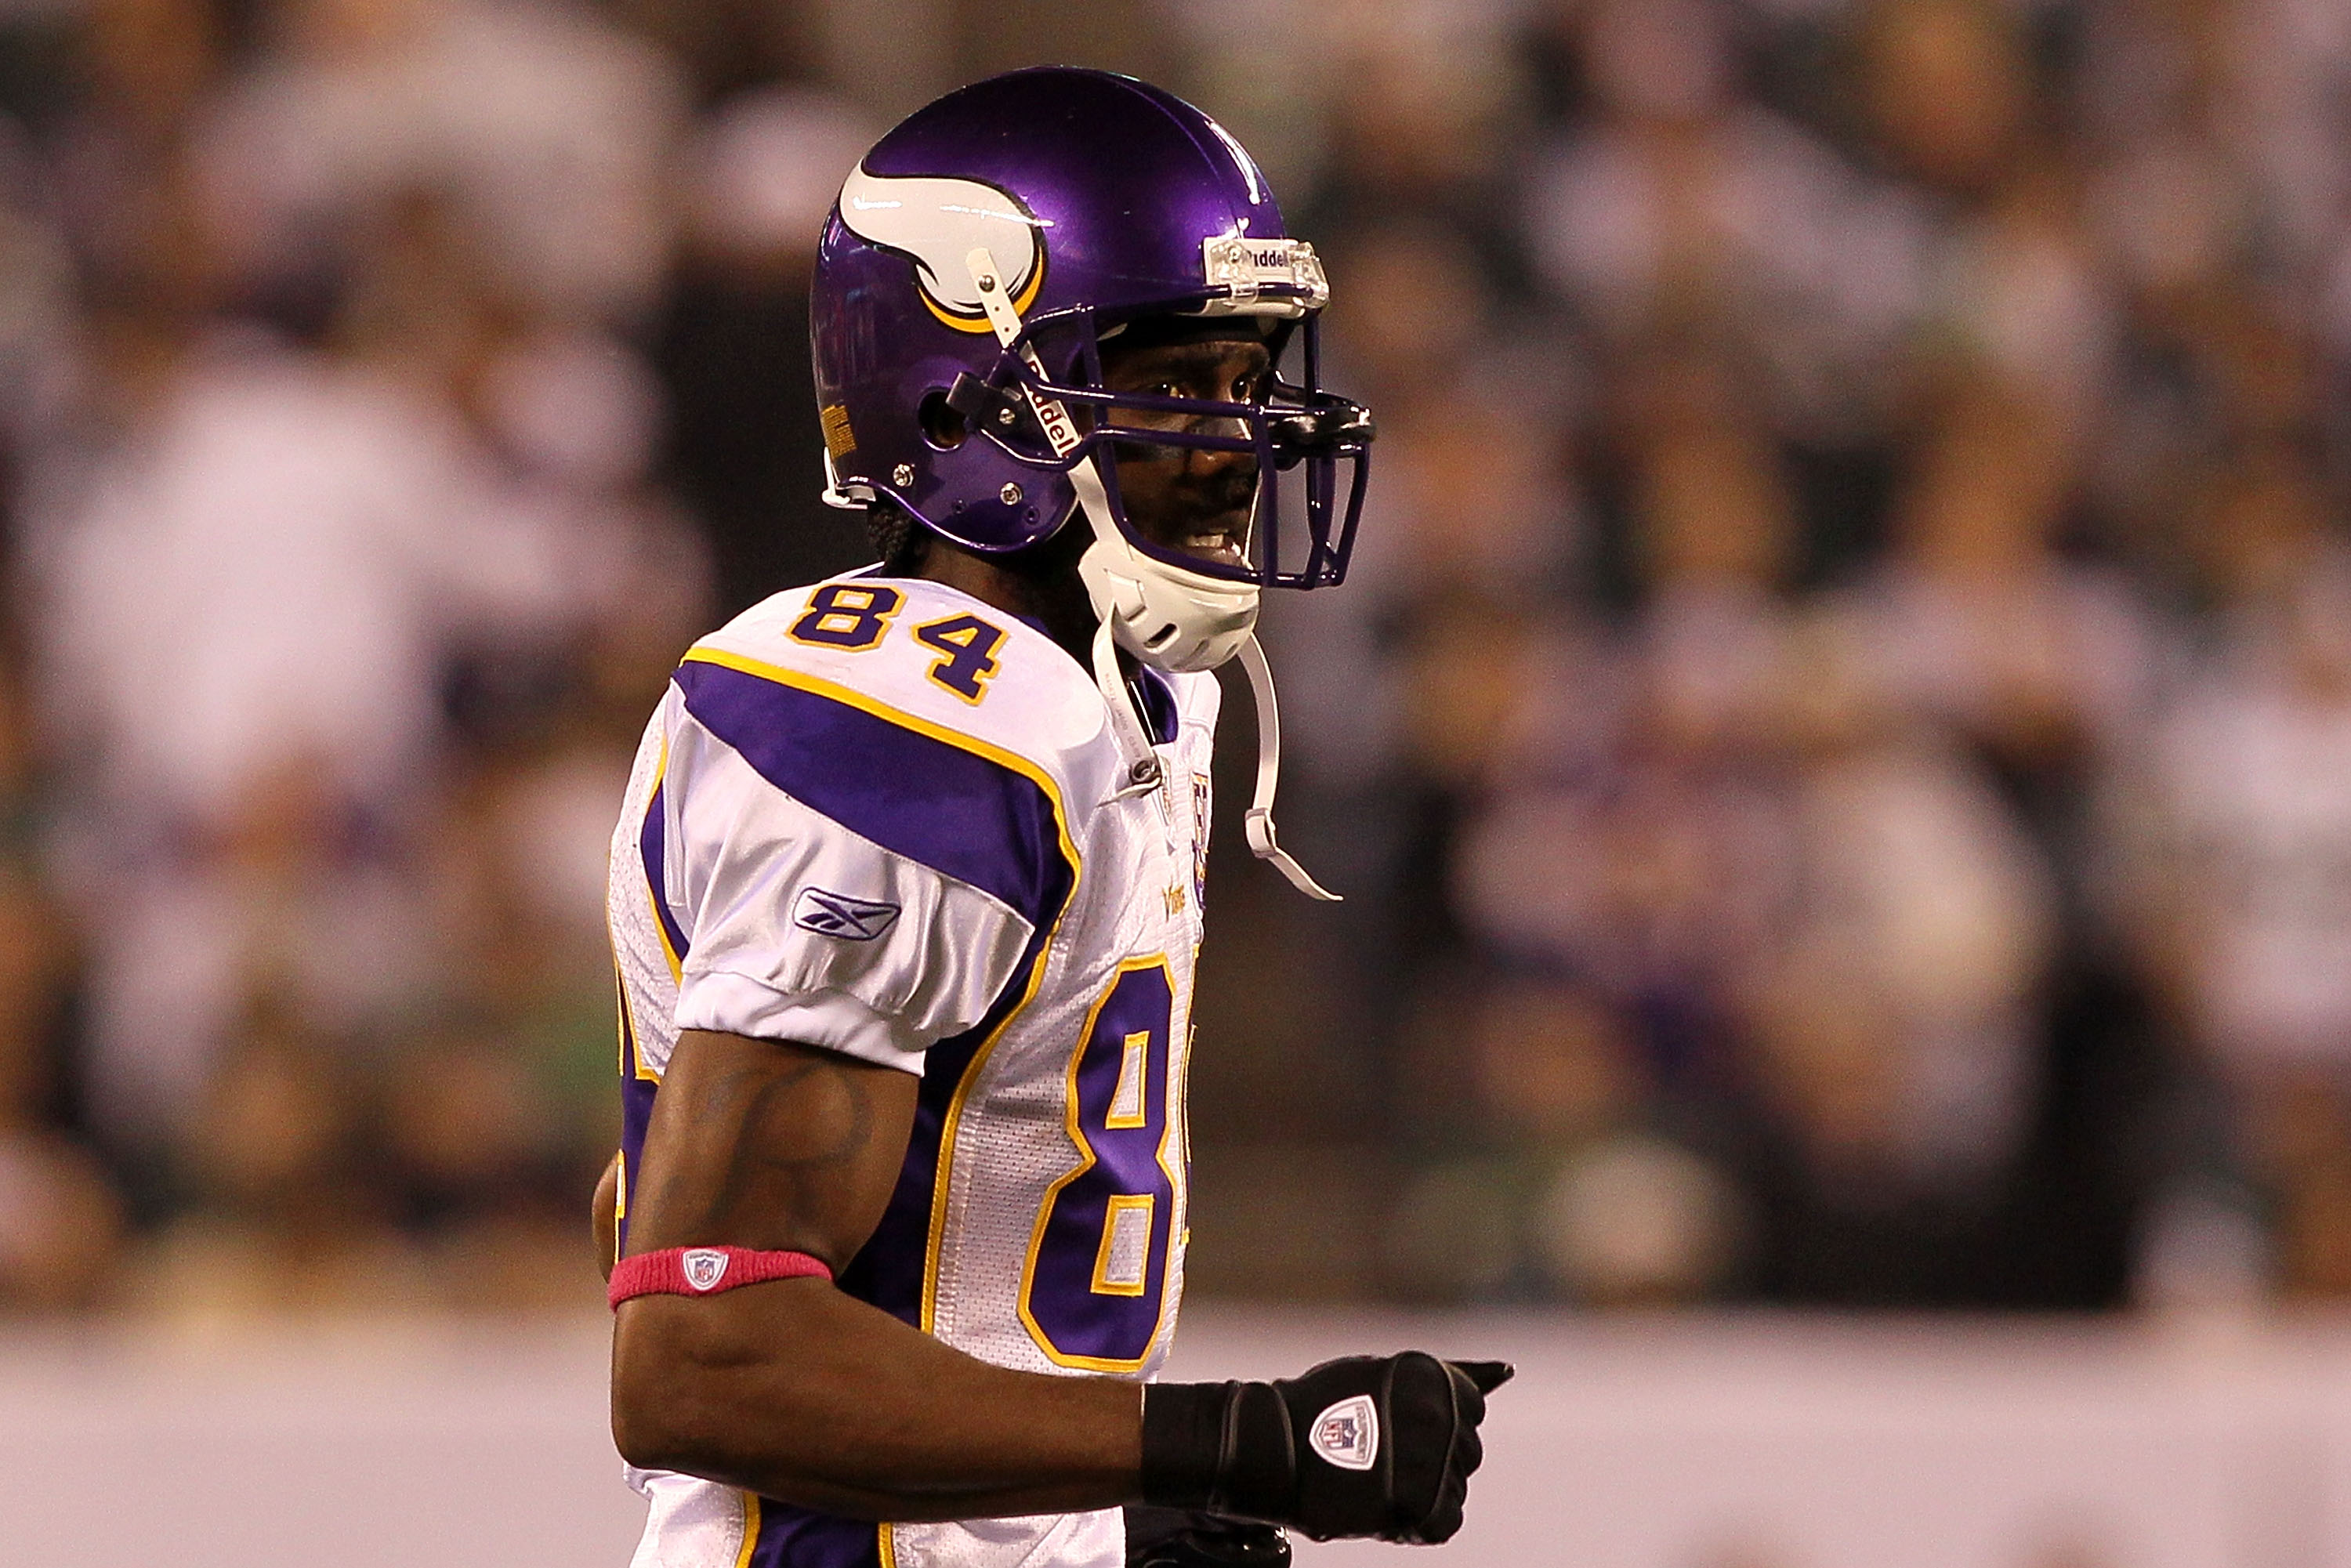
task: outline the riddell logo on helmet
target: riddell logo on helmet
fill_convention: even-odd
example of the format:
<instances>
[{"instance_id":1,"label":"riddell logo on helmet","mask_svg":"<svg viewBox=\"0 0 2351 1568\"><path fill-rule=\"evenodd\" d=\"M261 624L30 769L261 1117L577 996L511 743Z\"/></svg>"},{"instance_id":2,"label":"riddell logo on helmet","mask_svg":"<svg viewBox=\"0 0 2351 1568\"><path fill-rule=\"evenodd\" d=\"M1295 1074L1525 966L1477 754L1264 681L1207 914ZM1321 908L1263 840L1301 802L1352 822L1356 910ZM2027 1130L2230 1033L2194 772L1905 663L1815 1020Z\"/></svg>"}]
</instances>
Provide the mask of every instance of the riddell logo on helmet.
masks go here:
<instances>
[{"instance_id":1,"label":"riddell logo on helmet","mask_svg":"<svg viewBox=\"0 0 2351 1568\"><path fill-rule=\"evenodd\" d=\"M1337 1468L1359 1471L1370 1469L1376 1459L1379 1437L1376 1408L1370 1397L1359 1395L1332 1405L1317 1416L1310 1430L1310 1445L1319 1456Z\"/></svg>"},{"instance_id":2,"label":"riddell logo on helmet","mask_svg":"<svg viewBox=\"0 0 2351 1568\"><path fill-rule=\"evenodd\" d=\"M1225 287L1233 305L1249 306L1269 285L1295 291L1263 307L1280 313L1296 313L1302 306L1319 308L1329 300L1328 280L1311 245L1292 238L1255 242L1227 235L1204 240L1202 256L1205 281L1212 287Z\"/></svg>"},{"instance_id":3,"label":"riddell logo on helmet","mask_svg":"<svg viewBox=\"0 0 2351 1568\"><path fill-rule=\"evenodd\" d=\"M1050 448L1057 456L1067 456L1079 444L1081 436L1060 399L1043 397L1031 393L1029 397L1031 407L1047 438Z\"/></svg>"}]
</instances>

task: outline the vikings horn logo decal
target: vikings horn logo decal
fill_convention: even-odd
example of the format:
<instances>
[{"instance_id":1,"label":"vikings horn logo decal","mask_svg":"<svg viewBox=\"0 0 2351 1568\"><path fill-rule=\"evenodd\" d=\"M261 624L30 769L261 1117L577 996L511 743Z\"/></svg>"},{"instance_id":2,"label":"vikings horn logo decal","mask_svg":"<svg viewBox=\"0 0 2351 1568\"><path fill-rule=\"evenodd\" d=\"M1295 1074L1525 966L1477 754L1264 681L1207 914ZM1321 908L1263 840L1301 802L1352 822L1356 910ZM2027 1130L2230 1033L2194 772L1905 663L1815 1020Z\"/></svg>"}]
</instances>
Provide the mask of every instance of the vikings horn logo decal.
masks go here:
<instances>
[{"instance_id":1,"label":"vikings horn logo decal","mask_svg":"<svg viewBox=\"0 0 2351 1568\"><path fill-rule=\"evenodd\" d=\"M890 177L870 174L861 164L845 182L838 203L841 220L849 230L876 246L903 254L913 260L917 287L926 306L946 324L964 332L985 333L991 329L964 258L982 246L1012 275L1004 281L1016 310L1026 312L1042 284L1045 265L1044 224L1008 192L978 182L950 177Z\"/></svg>"}]
</instances>

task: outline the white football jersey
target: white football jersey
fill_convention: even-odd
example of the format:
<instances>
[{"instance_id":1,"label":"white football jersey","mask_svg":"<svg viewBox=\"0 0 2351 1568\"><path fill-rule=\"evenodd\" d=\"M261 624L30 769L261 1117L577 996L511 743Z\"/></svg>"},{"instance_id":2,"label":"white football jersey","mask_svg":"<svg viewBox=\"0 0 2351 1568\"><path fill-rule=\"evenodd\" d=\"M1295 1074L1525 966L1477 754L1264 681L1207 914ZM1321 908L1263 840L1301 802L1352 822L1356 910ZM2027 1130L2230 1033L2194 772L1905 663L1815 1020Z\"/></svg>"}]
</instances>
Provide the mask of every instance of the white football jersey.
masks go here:
<instances>
[{"instance_id":1,"label":"white football jersey","mask_svg":"<svg viewBox=\"0 0 2351 1568\"><path fill-rule=\"evenodd\" d=\"M1030 623L935 582L853 575L771 597L689 652L645 733L613 843L609 909L622 990L622 1227L650 1110L679 1032L689 1028L812 1043L920 1076L919 1107L900 1180L879 1228L838 1286L983 1360L1028 1371L1148 1378L1165 1359L1180 1300L1186 1227L1185 1084L1209 809L1209 759L1219 688L1210 674L1142 678L1159 782L1136 788L1091 672ZM637 1567L1118 1568L1124 1539L1118 1511L953 1524L873 1525L824 1516L683 1476L632 1472L653 1506Z\"/></svg>"}]
</instances>

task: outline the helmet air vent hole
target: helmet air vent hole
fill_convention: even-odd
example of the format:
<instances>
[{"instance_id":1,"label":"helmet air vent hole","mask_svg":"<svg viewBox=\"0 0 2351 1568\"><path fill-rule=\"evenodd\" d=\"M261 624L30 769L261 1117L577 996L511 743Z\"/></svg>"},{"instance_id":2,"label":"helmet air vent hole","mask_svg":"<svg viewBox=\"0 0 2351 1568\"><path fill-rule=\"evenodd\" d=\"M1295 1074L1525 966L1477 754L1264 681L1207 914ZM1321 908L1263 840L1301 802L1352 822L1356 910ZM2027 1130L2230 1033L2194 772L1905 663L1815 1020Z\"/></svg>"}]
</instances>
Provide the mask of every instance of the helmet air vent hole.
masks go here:
<instances>
[{"instance_id":1,"label":"helmet air vent hole","mask_svg":"<svg viewBox=\"0 0 2351 1568\"><path fill-rule=\"evenodd\" d=\"M946 390L935 388L925 395L918 407L918 421L925 442L936 451L953 451L962 444L968 431L964 414L949 405Z\"/></svg>"},{"instance_id":2,"label":"helmet air vent hole","mask_svg":"<svg viewBox=\"0 0 2351 1568\"><path fill-rule=\"evenodd\" d=\"M1177 634L1178 627L1171 622L1145 641L1145 645L1148 650L1155 652L1160 651L1172 643Z\"/></svg>"}]
</instances>

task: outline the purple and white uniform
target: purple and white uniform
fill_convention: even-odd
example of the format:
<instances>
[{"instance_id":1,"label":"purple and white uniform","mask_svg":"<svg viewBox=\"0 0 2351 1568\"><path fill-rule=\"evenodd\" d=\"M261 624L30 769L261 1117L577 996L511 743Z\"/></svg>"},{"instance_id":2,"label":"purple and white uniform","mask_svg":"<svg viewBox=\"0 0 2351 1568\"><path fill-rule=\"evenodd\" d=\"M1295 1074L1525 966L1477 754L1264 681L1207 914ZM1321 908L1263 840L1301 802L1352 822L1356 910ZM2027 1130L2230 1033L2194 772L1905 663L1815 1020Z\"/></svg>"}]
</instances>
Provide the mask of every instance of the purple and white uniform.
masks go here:
<instances>
[{"instance_id":1,"label":"purple and white uniform","mask_svg":"<svg viewBox=\"0 0 2351 1568\"><path fill-rule=\"evenodd\" d=\"M1160 783L1134 789L1098 686L1079 662L1031 625L936 582L856 576L782 592L747 612L688 653L644 735L613 845L609 909L622 987L622 1226L653 1103L680 1030L695 1028L818 1045L919 1076L914 1135L886 1215L838 1286L986 1362L1030 1371L1150 1378L1165 1356L1180 1299L1186 1226L1185 1085L1218 686L1210 674L1143 675ZM676 1474L632 1471L653 1508L635 1568L1117 1567L1124 1552L1118 1511L941 1524L873 1525L824 1516Z\"/></svg>"}]
</instances>

